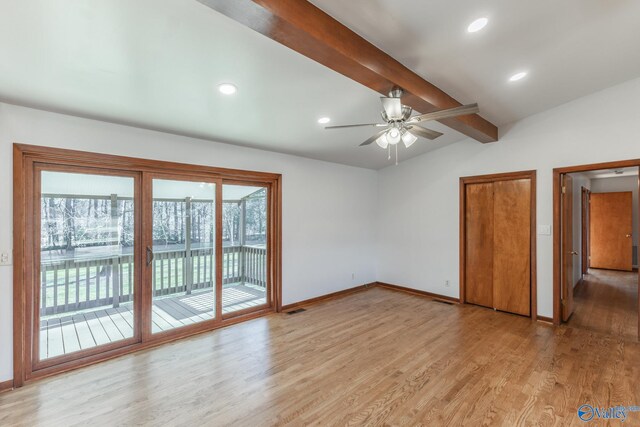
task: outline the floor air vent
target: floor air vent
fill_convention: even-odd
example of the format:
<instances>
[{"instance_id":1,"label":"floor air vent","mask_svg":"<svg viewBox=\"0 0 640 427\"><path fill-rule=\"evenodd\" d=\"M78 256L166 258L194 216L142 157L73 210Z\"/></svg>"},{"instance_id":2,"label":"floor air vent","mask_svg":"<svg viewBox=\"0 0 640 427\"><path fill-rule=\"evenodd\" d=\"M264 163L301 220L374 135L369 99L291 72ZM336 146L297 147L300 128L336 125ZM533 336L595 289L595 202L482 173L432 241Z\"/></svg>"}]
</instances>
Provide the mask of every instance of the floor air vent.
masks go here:
<instances>
[{"instance_id":1,"label":"floor air vent","mask_svg":"<svg viewBox=\"0 0 640 427\"><path fill-rule=\"evenodd\" d=\"M303 308L298 308L300 309L297 309L287 312L287 314L291 315L307 311Z\"/></svg>"}]
</instances>

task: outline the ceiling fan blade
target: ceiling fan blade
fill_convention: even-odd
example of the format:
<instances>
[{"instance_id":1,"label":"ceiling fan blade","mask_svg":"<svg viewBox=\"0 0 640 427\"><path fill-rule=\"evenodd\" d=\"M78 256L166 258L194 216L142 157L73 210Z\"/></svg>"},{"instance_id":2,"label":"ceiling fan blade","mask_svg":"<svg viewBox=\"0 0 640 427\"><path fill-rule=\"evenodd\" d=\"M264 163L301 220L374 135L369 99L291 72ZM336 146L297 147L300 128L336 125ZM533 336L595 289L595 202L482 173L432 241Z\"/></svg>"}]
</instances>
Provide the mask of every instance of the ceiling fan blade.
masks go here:
<instances>
[{"instance_id":1,"label":"ceiling fan blade","mask_svg":"<svg viewBox=\"0 0 640 427\"><path fill-rule=\"evenodd\" d=\"M426 129L418 126L413 125L415 126L408 126L407 129L412 133L418 136L426 138L430 140L433 140L443 135L442 133L430 129Z\"/></svg>"},{"instance_id":2,"label":"ceiling fan blade","mask_svg":"<svg viewBox=\"0 0 640 427\"><path fill-rule=\"evenodd\" d=\"M386 132L387 132L387 129L385 129L375 134L362 143L361 142L360 146L364 146L369 145L375 141L382 135Z\"/></svg>"},{"instance_id":3,"label":"ceiling fan blade","mask_svg":"<svg viewBox=\"0 0 640 427\"><path fill-rule=\"evenodd\" d=\"M400 98L381 97L382 104L387 116L391 120L398 120L402 119L403 115L402 107L402 103Z\"/></svg>"},{"instance_id":4,"label":"ceiling fan blade","mask_svg":"<svg viewBox=\"0 0 640 427\"><path fill-rule=\"evenodd\" d=\"M343 128L362 127L368 127L366 126L375 127L380 127L387 126L387 124L374 123L372 124L360 124L346 125L328 126L324 128L327 129L339 129Z\"/></svg>"},{"instance_id":5,"label":"ceiling fan blade","mask_svg":"<svg viewBox=\"0 0 640 427\"><path fill-rule=\"evenodd\" d=\"M438 120L463 115L474 114L479 112L478 104L474 103L475 104L470 104L452 108L450 109L441 110L412 117L408 121L407 119L407 124L416 123L425 121Z\"/></svg>"}]
</instances>

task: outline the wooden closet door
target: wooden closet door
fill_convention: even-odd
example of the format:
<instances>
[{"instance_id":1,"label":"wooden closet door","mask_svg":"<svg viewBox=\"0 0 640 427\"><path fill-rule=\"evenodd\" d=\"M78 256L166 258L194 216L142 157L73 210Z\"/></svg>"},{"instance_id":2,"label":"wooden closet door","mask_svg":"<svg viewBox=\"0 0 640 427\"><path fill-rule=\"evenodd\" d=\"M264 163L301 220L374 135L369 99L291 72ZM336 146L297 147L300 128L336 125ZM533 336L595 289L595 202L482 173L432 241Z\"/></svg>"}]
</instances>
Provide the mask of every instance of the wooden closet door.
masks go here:
<instances>
[{"instance_id":1,"label":"wooden closet door","mask_svg":"<svg viewBox=\"0 0 640 427\"><path fill-rule=\"evenodd\" d=\"M493 187L494 193L493 274L493 307L499 310L529 316L530 312L531 258L531 181L527 179L496 181Z\"/></svg>"},{"instance_id":2,"label":"wooden closet door","mask_svg":"<svg viewBox=\"0 0 640 427\"><path fill-rule=\"evenodd\" d=\"M466 274L466 302L493 308L493 261L494 219L493 208L494 204L493 191L493 183L466 184L465 218L466 238L465 268Z\"/></svg>"}]
</instances>

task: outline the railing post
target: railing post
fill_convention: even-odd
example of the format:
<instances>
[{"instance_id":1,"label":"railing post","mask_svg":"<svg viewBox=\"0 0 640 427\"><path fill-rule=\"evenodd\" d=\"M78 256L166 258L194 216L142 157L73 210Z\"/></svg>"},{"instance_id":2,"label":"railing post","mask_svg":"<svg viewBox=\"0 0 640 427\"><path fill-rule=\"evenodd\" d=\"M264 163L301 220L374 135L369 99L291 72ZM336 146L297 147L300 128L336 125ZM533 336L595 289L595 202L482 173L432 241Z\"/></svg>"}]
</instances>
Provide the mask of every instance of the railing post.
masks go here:
<instances>
[{"instance_id":1,"label":"railing post","mask_svg":"<svg viewBox=\"0 0 640 427\"><path fill-rule=\"evenodd\" d=\"M186 204L185 215L186 216L185 221L186 230L185 243L185 273L186 295L191 294L193 285L193 272L191 252L191 233L192 229L191 218L191 212L192 208L191 204L191 197L187 197L185 200Z\"/></svg>"},{"instance_id":2,"label":"railing post","mask_svg":"<svg viewBox=\"0 0 640 427\"><path fill-rule=\"evenodd\" d=\"M112 287L113 307L115 308L119 307L120 299L120 278L119 257L113 257L111 265L112 279Z\"/></svg>"},{"instance_id":3,"label":"railing post","mask_svg":"<svg viewBox=\"0 0 640 427\"><path fill-rule=\"evenodd\" d=\"M246 256L245 252L246 238L246 199L242 199L240 203L240 240L239 263L239 272L240 280L243 285L246 281Z\"/></svg>"},{"instance_id":4,"label":"railing post","mask_svg":"<svg viewBox=\"0 0 640 427\"><path fill-rule=\"evenodd\" d=\"M42 264L41 269L41 312L40 310L41 317L47 315L47 266Z\"/></svg>"},{"instance_id":5,"label":"railing post","mask_svg":"<svg viewBox=\"0 0 640 427\"><path fill-rule=\"evenodd\" d=\"M115 308L119 307L120 299L119 255L117 255L112 258L110 269L111 267L111 274L112 278L111 282L112 286L112 293L113 307ZM120 240L118 223L117 194L110 194L110 200L111 202L110 207L112 235L112 242L116 248L119 247Z\"/></svg>"}]
</instances>

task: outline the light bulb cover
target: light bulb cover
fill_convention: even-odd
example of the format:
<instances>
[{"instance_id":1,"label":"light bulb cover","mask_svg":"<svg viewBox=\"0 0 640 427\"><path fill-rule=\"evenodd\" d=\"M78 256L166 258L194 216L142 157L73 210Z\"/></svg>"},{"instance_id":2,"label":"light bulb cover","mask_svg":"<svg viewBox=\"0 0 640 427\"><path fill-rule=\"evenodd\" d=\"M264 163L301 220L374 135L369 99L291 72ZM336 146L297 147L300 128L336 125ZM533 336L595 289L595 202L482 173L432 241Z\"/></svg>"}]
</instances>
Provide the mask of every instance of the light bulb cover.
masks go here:
<instances>
[{"instance_id":1,"label":"light bulb cover","mask_svg":"<svg viewBox=\"0 0 640 427\"><path fill-rule=\"evenodd\" d=\"M386 134L387 140L389 144L393 145L398 144L401 140L401 135L400 131L396 128L391 128Z\"/></svg>"},{"instance_id":2,"label":"light bulb cover","mask_svg":"<svg viewBox=\"0 0 640 427\"><path fill-rule=\"evenodd\" d=\"M386 136L386 133L376 139L376 141L375 141L378 146L384 149L385 149L388 147L389 143Z\"/></svg>"},{"instance_id":3,"label":"light bulb cover","mask_svg":"<svg viewBox=\"0 0 640 427\"><path fill-rule=\"evenodd\" d=\"M412 144L416 142L418 138L414 135L408 131L407 132L406 130L402 136L402 140L406 148L409 148Z\"/></svg>"}]
</instances>

